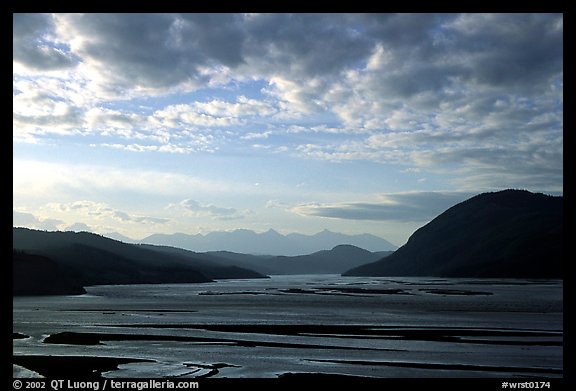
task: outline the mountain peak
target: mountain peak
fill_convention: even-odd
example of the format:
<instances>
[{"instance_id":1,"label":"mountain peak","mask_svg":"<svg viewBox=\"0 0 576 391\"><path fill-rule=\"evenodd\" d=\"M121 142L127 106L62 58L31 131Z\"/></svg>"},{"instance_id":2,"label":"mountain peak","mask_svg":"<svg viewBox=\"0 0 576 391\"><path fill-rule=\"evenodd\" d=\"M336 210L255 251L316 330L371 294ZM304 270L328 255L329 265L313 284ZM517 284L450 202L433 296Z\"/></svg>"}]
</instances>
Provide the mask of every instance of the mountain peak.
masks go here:
<instances>
[{"instance_id":1,"label":"mountain peak","mask_svg":"<svg viewBox=\"0 0 576 391\"><path fill-rule=\"evenodd\" d=\"M238 253L295 256L309 254L323 250L329 250L338 245L345 244L353 245L372 252L396 250L396 246L385 240L373 235L348 235L332 232L326 229L314 235L292 234L284 235L273 229L260 233L245 229L238 229L233 231L223 232L213 232L202 236L182 235L170 235L154 234L142 240L143 243L172 246L200 252L211 251L228 251Z\"/></svg>"}]
</instances>

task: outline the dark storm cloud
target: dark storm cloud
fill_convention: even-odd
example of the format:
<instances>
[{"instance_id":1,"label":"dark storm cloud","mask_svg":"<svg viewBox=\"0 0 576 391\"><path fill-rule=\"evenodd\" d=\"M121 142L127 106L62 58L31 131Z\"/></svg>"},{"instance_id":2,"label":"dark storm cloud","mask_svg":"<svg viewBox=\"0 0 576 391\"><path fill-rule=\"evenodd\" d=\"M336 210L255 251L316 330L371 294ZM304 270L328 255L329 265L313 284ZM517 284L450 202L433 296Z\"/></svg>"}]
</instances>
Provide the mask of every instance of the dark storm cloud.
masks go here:
<instances>
[{"instance_id":1,"label":"dark storm cloud","mask_svg":"<svg viewBox=\"0 0 576 391\"><path fill-rule=\"evenodd\" d=\"M313 216L342 219L357 220L390 221L415 222L430 220L447 209L470 197L471 193L449 193L422 192L418 193L402 193L385 195L383 201L379 203L364 203L360 202L332 204L308 204L295 207L291 210L297 214Z\"/></svg>"},{"instance_id":2,"label":"dark storm cloud","mask_svg":"<svg viewBox=\"0 0 576 391\"><path fill-rule=\"evenodd\" d=\"M53 22L51 16L46 14L13 14L13 60L28 67L38 70L53 70L67 68L73 66L79 61L78 57L70 53L67 47L57 47L52 44L47 36L54 28Z\"/></svg>"}]
</instances>

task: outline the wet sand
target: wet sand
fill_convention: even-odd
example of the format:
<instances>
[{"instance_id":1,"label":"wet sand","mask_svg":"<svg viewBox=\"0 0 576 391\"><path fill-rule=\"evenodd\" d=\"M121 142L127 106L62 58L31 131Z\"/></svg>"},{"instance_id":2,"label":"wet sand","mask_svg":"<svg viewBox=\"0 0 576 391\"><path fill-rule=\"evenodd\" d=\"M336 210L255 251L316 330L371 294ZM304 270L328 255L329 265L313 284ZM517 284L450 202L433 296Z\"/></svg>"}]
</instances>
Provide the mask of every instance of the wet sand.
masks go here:
<instances>
[{"instance_id":1,"label":"wet sand","mask_svg":"<svg viewBox=\"0 0 576 391\"><path fill-rule=\"evenodd\" d=\"M120 358L114 357L97 357L75 356L56 356L34 355L18 355L13 357L13 364L26 368L48 378L69 378L73 377L80 378L101 378L102 372L117 370L120 364L144 362L150 362L150 360Z\"/></svg>"}]
</instances>

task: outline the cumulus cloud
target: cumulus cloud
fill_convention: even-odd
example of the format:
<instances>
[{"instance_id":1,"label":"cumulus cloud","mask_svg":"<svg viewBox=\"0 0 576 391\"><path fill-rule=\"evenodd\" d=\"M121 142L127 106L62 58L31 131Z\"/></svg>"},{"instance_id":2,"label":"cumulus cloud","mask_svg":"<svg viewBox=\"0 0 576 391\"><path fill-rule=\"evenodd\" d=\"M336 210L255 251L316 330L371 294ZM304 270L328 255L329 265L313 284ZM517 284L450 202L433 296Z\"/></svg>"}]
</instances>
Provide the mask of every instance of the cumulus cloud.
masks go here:
<instances>
[{"instance_id":1,"label":"cumulus cloud","mask_svg":"<svg viewBox=\"0 0 576 391\"><path fill-rule=\"evenodd\" d=\"M168 88L192 82L193 86L209 83L210 69L225 67L237 81L255 77L278 83L305 82L310 90L315 85L330 89L332 83L322 83L328 79L336 80L351 70L379 71L371 75L370 81L378 81L374 92L408 98L427 90L441 91L460 81L471 82L504 88L516 87L531 88L562 70L562 52L563 16L551 14L453 14L445 15L423 14L116 14L90 14L14 14L14 51L24 50L28 42L48 42L55 54L63 44L88 67L95 67L103 83L120 82L121 88Z\"/></svg>"},{"instance_id":2,"label":"cumulus cloud","mask_svg":"<svg viewBox=\"0 0 576 391\"><path fill-rule=\"evenodd\" d=\"M203 148L198 146L192 147L169 144L159 145L161 146L155 145L131 144L124 144L116 143L112 144L105 143L101 144L92 144L95 148L96 146L110 148L115 149L119 149L132 152L159 152L172 153L185 154L200 150L206 151L211 149L209 148Z\"/></svg>"},{"instance_id":3,"label":"cumulus cloud","mask_svg":"<svg viewBox=\"0 0 576 391\"><path fill-rule=\"evenodd\" d=\"M173 220L167 218L143 215L119 210L112 207L106 203L87 200L81 200L72 202L52 202L37 207L33 213L19 211L14 208L13 213L13 226L52 231L67 231L108 232L112 230L136 228L145 231L157 229Z\"/></svg>"},{"instance_id":4,"label":"cumulus cloud","mask_svg":"<svg viewBox=\"0 0 576 391\"><path fill-rule=\"evenodd\" d=\"M481 84L486 84L499 89L529 90L533 89L540 90L548 84L551 78L563 69L563 20L562 15L531 13L533 14L463 14L445 23L446 39L457 37L457 46L460 51L469 53L468 60L464 59L463 64L471 79Z\"/></svg>"},{"instance_id":5,"label":"cumulus cloud","mask_svg":"<svg viewBox=\"0 0 576 391\"><path fill-rule=\"evenodd\" d=\"M420 167L438 171L451 164L453 173L486 179L490 170L499 170L490 186L495 186L503 176L512 182L521 178L543 186L561 186L563 129L563 14L176 14L15 14L13 31L14 85L14 140L28 143L64 135L90 135L91 145L135 151L186 153L218 151L241 140L250 140L282 133L284 145L275 145L274 151L333 161L364 160ZM126 101L154 96L168 97L159 107L137 112ZM175 103L169 97L218 88L226 90L228 99L209 95ZM251 96L234 92L255 82L262 86ZM260 143L252 148L262 150Z\"/></svg>"},{"instance_id":6,"label":"cumulus cloud","mask_svg":"<svg viewBox=\"0 0 576 391\"><path fill-rule=\"evenodd\" d=\"M79 216L88 216L91 218L98 220L106 220L111 219L119 222L128 223L159 224L163 224L169 222L170 220L166 218L162 218L137 215L114 209L105 203L86 200L81 200L68 203L51 203L45 206L48 209L61 212L69 215L72 214Z\"/></svg>"},{"instance_id":7,"label":"cumulus cloud","mask_svg":"<svg viewBox=\"0 0 576 391\"><path fill-rule=\"evenodd\" d=\"M430 220L447 209L470 197L472 193L413 192L408 193L382 194L378 202L323 203L311 203L298 205L289 209L294 213L302 215L351 220L394 221L403 222L420 222Z\"/></svg>"},{"instance_id":8,"label":"cumulus cloud","mask_svg":"<svg viewBox=\"0 0 576 391\"><path fill-rule=\"evenodd\" d=\"M72 67L79 62L79 58L70 51L68 46L57 41L53 34L54 26L52 15L42 14L13 14L13 58L16 63L35 70L44 70L48 71Z\"/></svg>"},{"instance_id":9,"label":"cumulus cloud","mask_svg":"<svg viewBox=\"0 0 576 391\"><path fill-rule=\"evenodd\" d=\"M243 139L248 140L263 139L267 139L272 133L272 131L265 131L263 132L249 132L247 133L243 136L240 137Z\"/></svg>"},{"instance_id":10,"label":"cumulus cloud","mask_svg":"<svg viewBox=\"0 0 576 391\"><path fill-rule=\"evenodd\" d=\"M242 47L243 31L237 27L236 20L241 16L232 14L207 15L203 14L90 14L60 14L55 16L58 27L58 34L70 44L72 50L80 56L92 72L102 75L101 88L112 96L126 89L163 90L184 83L194 86L207 82L202 70L215 64L233 68L243 62L240 51Z\"/></svg>"},{"instance_id":11,"label":"cumulus cloud","mask_svg":"<svg viewBox=\"0 0 576 391\"><path fill-rule=\"evenodd\" d=\"M192 105L195 111L218 117L220 116L236 118L241 117L252 117L256 116L261 117L269 116L275 113L278 110L268 102L254 99L250 99L242 95L240 95L235 103L232 103L220 100L213 100L206 102L196 102Z\"/></svg>"}]
</instances>

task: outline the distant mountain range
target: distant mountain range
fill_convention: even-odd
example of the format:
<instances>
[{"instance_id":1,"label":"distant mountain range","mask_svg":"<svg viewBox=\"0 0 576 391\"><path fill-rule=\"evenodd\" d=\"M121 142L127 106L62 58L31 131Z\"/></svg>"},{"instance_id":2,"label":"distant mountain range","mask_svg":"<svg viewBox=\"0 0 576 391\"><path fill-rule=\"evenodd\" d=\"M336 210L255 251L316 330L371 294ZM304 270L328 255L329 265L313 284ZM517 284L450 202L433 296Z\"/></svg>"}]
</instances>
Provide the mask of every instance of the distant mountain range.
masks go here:
<instances>
[{"instance_id":1,"label":"distant mountain range","mask_svg":"<svg viewBox=\"0 0 576 391\"><path fill-rule=\"evenodd\" d=\"M381 260L349 270L343 275L352 276L426 276L449 277L500 277L523 278L562 278L563 244L563 197L556 197L520 190L507 190L498 192L480 194L452 207L418 230L410 237L407 243L391 255Z\"/></svg>"},{"instance_id":2,"label":"distant mountain range","mask_svg":"<svg viewBox=\"0 0 576 391\"><path fill-rule=\"evenodd\" d=\"M206 234L189 235L183 233L169 234L153 234L137 242L142 243L177 247L197 252L226 251L246 254L269 255L280 255L289 256L304 255L323 250L329 250L339 245L346 244L352 245L372 252L396 250L396 246L384 239L370 234L352 235L346 235L325 230L313 235L306 235L295 233L283 235L271 229L263 233L257 233L251 230L240 229L230 232L214 232ZM106 236L128 242L135 242L121 235L113 233Z\"/></svg>"}]
</instances>

